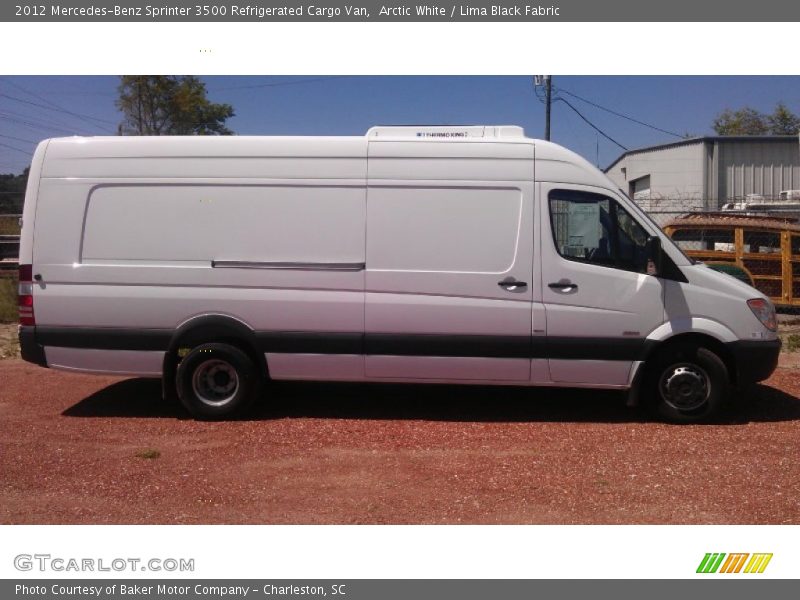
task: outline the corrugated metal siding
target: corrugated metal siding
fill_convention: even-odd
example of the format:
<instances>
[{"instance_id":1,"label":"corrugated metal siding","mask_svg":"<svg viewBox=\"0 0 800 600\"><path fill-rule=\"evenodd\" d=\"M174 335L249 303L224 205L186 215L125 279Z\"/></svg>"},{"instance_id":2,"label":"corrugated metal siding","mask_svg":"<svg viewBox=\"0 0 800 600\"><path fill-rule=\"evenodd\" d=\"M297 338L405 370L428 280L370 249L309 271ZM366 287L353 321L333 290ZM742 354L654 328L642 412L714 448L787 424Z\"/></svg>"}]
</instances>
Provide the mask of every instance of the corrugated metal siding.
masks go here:
<instances>
[{"instance_id":1,"label":"corrugated metal siding","mask_svg":"<svg viewBox=\"0 0 800 600\"><path fill-rule=\"evenodd\" d=\"M769 142L718 142L719 194L720 199L742 199L748 194L758 194L767 197L777 197L780 191L791 189L800 189L800 145L797 140Z\"/></svg>"},{"instance_id":2,"label":"corrugated metal siding","mask_svg":"<svg viewBox=\"0 0 800 600\"><path fill-rule=\"evenodd\" d=\"M633 153L625 157L612 167L607 174L620 188L630 193L630 183L649 175L650 193L651 201L662 199L679 199L690 203L702 200L704 193L704 167L703 162L705 158L704 144L699 140L695 143Z\"/></svg>"}]
</instances>

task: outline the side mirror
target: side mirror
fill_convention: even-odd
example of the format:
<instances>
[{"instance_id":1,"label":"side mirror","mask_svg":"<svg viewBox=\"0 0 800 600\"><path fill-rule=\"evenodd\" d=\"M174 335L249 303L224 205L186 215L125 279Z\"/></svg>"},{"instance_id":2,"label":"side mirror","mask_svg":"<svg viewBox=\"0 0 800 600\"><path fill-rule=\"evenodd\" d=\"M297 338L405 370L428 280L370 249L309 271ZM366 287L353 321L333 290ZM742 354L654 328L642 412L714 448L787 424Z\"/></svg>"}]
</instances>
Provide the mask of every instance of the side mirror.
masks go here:
<instances>
[{"instance_id":1,"label":"side mirror","mask_svg":"<svg viewBox=\"0 0 800 600\"><path fill-rule=\"evenodd\" d=\"M649 236L645 243L645 247L647 260L646 273L652 275L657 275L662 271L661 267L662 257L662 249L660 237L656 236Z\"/></svg>"}]
</instances>

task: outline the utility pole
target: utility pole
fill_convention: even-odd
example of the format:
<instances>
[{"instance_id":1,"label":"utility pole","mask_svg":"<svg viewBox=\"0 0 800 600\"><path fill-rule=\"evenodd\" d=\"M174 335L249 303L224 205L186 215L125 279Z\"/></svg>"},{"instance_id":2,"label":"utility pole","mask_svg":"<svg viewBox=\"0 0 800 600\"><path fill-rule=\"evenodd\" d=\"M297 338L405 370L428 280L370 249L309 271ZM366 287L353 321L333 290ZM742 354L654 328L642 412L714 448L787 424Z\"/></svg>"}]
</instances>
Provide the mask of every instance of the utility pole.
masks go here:
<instances>
[{"instance_id":1,"label":"utility pole","mask_svg":"<svg viewBox=\"0 0 800 600\"><path fill-rule=\"evenodd\" d=\"M546 107L545 126L545 140L550 141L551 137L551 84L552 76L548 75L544 76L545 82L545 95L546 99L545 103Z\"/></svg>"},{"instance_id":2,"label":"utility pole","mask_svg":"<svg viewBox=\"0 0 800 600\"><path fill-rule=\"evenodd\" d=\"M545 90L545 126L544 139L548 141L551 139L551 115L552 93L552 86L551 82L552 76L548 75L534 75L534 89L544 86ZM538 99L538 91L537 94Z\"/></svg>"}]
</instances>

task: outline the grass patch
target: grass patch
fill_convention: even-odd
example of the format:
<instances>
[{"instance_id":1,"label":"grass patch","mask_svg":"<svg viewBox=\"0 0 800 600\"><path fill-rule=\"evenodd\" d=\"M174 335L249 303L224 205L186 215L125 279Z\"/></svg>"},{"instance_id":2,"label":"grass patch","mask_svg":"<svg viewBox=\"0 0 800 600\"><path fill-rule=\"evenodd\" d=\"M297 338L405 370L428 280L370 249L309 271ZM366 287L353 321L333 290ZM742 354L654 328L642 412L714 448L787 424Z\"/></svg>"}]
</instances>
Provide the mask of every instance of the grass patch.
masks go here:
<instances>
[{"instance_id":1,"label":"grass patch","mask_svg":"<svg viewBox=\"0 0 800 600\"><path fill-rule=\"evenodd\" d=\"M20 235L19 218L17 217L10 218L6 217L7 218L0 218L0 235Z\"/></svg>"},{"instance_id":2,"label":"grass patch","mask_svg":"<svg viewBox=\"0 0 800 600\"><path fill-rule=\"evenodd\" d=\"M789 352L795 352L800 350L800 334L790 334L786 339L786 350Z\"/></svg>"},{"instance_id":3,"label":"grass patch","mask_svg":"<svg viewBox=\"0 0 800 600\"><path fill-rule=\"evenodd\" d=\"M156 449L147 449L136 452L136 457L144 459L158 459L161 455L160 451Z\"/></svg>"},{"instance_id":4,"label":"grass patch","mask_svg":"<svg viewBox=\"0 0 800 600\"><path fill-rule=\"evenodd\" d=\"M0 323L14 323L18 321L18 316L17 281L15 277L0 277Z\"/></svg>"},{"instance_id":5,"label":"grass patch","mask_svg":"<svg viewBox=\"0 0 800 600\"><path fill-rule=\"evenodd\" d=\"M0 360L8 358L19 358L20 352L17 330L16 325L6 325L0 324Z\"/></svg>"}]
</instances>

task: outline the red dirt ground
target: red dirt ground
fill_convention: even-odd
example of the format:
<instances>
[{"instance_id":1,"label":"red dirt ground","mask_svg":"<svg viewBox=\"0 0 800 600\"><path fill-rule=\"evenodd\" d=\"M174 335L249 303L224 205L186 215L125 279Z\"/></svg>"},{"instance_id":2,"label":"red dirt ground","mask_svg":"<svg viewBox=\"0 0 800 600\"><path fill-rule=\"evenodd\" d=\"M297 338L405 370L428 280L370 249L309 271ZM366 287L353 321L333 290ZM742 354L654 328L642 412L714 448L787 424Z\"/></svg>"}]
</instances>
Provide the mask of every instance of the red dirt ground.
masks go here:
<instances>
[{"instance_id":1,"label":"red dirt ground","mask_svg":"<svg viewBox=\"0 0 800 600\"><path fill-rule=\"evenodd\" d=\"M800 370L785 366L755 391L751 400L732 409L724 423L700 426L677 426L648 422L636 411L625 408L621 394L592 391L408 385L274 384L269 400L247 420L212 423L189 420L180 406L161 402L158 381L84 376L41 369L18 360L0 360L0 523L736 523L800 524Z\"/></svg>"}]
</instances>

